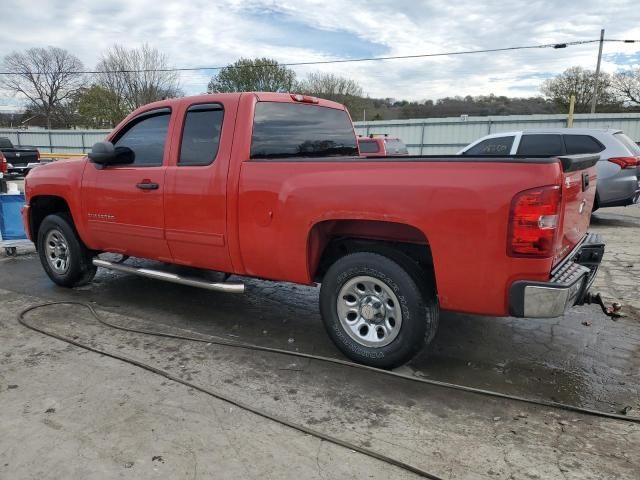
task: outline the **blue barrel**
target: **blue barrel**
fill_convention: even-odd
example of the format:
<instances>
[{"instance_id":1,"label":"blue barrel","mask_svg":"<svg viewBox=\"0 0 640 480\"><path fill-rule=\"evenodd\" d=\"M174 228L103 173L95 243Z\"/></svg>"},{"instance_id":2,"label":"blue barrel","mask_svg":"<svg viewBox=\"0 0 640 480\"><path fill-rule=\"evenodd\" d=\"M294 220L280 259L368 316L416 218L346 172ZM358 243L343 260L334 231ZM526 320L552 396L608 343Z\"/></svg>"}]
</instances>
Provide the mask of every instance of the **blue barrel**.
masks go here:
<instances>
[{"instance_id":1,"label":"blue barrel","mask_svg":"<svg viewBox=\"0 0 640 480\"><path fill-rule=\"evenodd\" d=\"M0 194L0 232L1 240L20 240L27 239L22 220L21 209L25 202L24 194Z\"/></svg>"}]
</instances>

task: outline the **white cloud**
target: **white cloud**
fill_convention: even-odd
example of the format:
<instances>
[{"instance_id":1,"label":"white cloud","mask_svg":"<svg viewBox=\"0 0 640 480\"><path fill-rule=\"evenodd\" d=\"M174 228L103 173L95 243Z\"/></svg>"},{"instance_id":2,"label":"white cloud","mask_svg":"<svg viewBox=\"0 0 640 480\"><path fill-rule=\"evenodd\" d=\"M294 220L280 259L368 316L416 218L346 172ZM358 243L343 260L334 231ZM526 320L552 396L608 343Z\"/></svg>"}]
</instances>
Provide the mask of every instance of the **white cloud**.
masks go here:
<instances>
[{"instance_id":1,"label":"white cloud","mask_svg":"<svg viewBox=\"0 0 640 480\"><path fill-rule=\"evenodd\" d=\"M47 2L3 0L3 40L0 46L0 58L12 51L36 46L53 45L65 48L80 57L88 68L93 68L102 52L116 42L132 48L146 42L166 53L175 67L224 65L242 57L268 56L283 62L293 62L362 56L362 51L377 56L403 55L559 42L597 38L601 27L608 29L607 37L640 39L640 11L633 0L611 0L604 6L600 0L584 0L579 3L547 0L515 1L462 1L354 0L348 3L335 0L301 0L286 2L263 0L218 0L166 1L150 0L86 1L60 0ZM597 51L597 43L558 50L549 49L422 59L296 67L299 76L316 69L353 77L370 96L415 99L436 98L449 95L476 95L492 93L516 96L535 95L543 78L557 73L572 65L594 68ZM181 75L186 92L193 93L204 91L210 72L189 72ZM640 45L606 43L605 53L638 53ZM603 64L604 70L613 71L620 67L613 61L622 57L607 56Z\"/></svg>"}]
</instances>

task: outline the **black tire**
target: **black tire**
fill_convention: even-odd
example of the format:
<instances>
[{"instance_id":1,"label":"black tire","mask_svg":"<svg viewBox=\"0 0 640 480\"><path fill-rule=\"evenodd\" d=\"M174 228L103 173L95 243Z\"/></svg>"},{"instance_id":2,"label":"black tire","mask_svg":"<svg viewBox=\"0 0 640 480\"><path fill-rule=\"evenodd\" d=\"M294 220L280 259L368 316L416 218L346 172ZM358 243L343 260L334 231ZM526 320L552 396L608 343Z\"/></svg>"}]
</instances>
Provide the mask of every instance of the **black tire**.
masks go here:
<instances>
[{"instance_id":1,"label":"black tire","mask_svg":"<svg viewBox=\"0 0 640 480\"><path fill-rule=\"evenodd\" d=\"M432 289L425 286L418 267L403 254L388 256L370 252L358 252L344 256L331 265L324 277L320 293L320 308L324 324L331 339L342 352L353 361L380 368L394 368L409 361L428 345L435 335L437 329L438 307L435 294ZM338 301L341 290L357 277L372 277L394 293L400 305L402 320L395 337L390 343L380 346L368 346L356 341L341 320L338 311Z\"/></svg>"},{"instance_id":2,"label":"black tire","mask_svg":"<svg viewBox=\"0 0 640 480\"><path fill-rule=\"evenodd\" d=\"M66 287L75 287L84 285L90 282L95 276L97 269L92 263L93 253L84 245L75 228L71 216L65 212L46 216L42 222L38 231L37 243L40 260L45 271L51 280L58 285ZM66 256L68 263L65 271L56 271L49 260L46 242L48 235L53 232L60 233L66 244Z\"/></svg>"}]
</instances>

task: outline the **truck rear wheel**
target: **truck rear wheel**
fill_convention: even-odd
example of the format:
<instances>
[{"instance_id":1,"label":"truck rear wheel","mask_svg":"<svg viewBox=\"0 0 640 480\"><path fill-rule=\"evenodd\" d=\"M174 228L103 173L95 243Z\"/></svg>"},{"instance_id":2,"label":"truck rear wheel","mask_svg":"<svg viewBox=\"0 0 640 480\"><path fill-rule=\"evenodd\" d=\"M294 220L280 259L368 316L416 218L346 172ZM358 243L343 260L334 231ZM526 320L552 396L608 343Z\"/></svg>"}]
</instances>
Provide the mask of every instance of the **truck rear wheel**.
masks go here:
<instances>
[{"instance_id":1,"label":"truck rear wheel","mask_svg":"<svg viewBox=\"0 0 640 480\"><path fill-rule=\"evenodd\" d=\"M340 350L348 357L357 362L380 368L393 368L408 362L429 343L436 333L438 308L435 294L421 284L421 278L408 262L402 262L376 253L360 252L344 256L329 268L323 280L320 293L320 307L324 323L329 335Z\"/></svg>"},{"instance_id":2,"label":"truck rear wheel","mask_svg":"<svg viewBox=\"0 0 640 480\"><path fill-rule=\"evenodd\" d=\"M66 287L75 287L89 283L95 275L97 269L92 263L92 254L81 241L74 226L70 215L63 213L49 215L43 220L38 231L37 243L39 256L44 269L51 280L58 285Z\"/></svg>"}]
</instances>

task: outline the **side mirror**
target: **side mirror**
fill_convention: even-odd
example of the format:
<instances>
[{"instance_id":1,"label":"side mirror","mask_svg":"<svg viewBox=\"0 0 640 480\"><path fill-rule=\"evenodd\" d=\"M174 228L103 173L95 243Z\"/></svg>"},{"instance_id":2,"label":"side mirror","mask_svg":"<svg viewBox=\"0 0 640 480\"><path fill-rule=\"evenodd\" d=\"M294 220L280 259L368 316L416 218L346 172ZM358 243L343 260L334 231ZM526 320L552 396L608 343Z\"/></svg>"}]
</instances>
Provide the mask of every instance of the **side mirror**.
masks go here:
<instances>
[{"instance_id":1,"label":"side mirror","mask_svg":"<svg viewBox=\"0 0 640 480\"><path fill-rule=\"evenodd\" d=\"M94 163L102 167L109 165L124 164L130 164L134 162L135 156L134 152L129 147L115 147L111 142L103 141L94 144L91 151L88 155L89 159Z\"/></svg>"}]
</instances>

